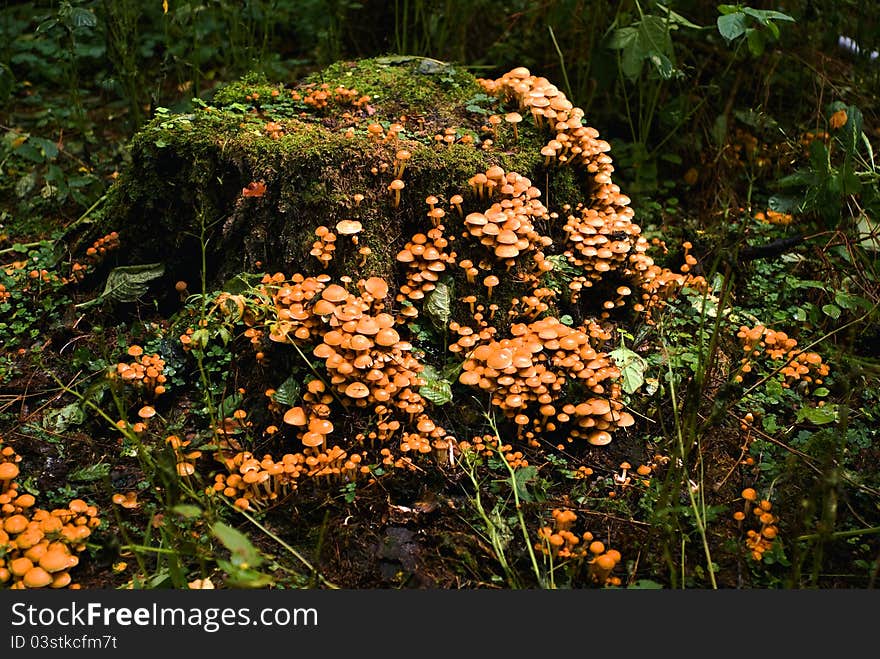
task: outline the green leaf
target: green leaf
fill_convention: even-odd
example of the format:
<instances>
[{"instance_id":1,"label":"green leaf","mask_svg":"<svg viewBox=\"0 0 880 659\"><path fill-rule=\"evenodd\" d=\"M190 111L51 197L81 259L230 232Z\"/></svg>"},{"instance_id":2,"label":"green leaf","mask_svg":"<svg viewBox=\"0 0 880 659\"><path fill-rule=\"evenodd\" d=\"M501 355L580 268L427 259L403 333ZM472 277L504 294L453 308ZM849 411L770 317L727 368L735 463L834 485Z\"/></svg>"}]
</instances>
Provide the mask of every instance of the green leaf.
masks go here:
<instances>
[{"instance_id":1,"label":"green leaf","mask_svg":"<svg viewBox=\"0 0 880 659\"><path fill-rule=\"evenodd\" d=\"M716 146L720 148L725 145L728 128L728 124L726 115L722 113L717 116L713 123L711 131L711 135Z\"/></svg>"},{"instance_id":2,"label":"green leaf","mask_svg":"<svg viewBox=\"0 0 880 659\"><path fill-rule=\"evenodd\" d=\"M79 425L85 420L84 412L78 403L71 403L60 409L53 411L45 416L43 420L43 426L51 429L58 433L64 433L69 427Z\"/></svg>"},{"instance_id":3,"label":"green leaf","mask_svg":"<svg viewBox=\"0 0 880 659\"><path fill-rule=\"evenodd\" d=\"M729 42L730 42L745 34L747 27L745 14L739 11L726 14L719 16L716 22L718 30L722 37Z\"/></svg>"},{"instance_id":4,"label":"green leaf","mask_svg":"<svg viewBox=\"0 0 880 659\"><path fill-rule=\"evenodd\" d=\"M626 393L631 394L640 388L644 382L644 375L648 365L646 360L637 353L622 345L620 347L610 352L609 355L614 361L621 373L622 387Z\"/></svg>"},{"instance_id":5,"label":"green leaf","mask_svg":"<svg viewBox=\"0 0 880 659\"><path fill-rule=\"evenodd\" d=\"M117 302L133 302L146 293L149 287L149 282L160 277L164 274L164 265L160 263L116 267L109 274L103 291L96 299L76 305L79 309L106 301Z\"/></svg>"},{"instance_id":6,"label":"green leaf","mask_svg":"<svg viewBox=\"0 0 880 659\"><path fill-rule=\"evenodd\" d=\"M837 421L838 407L834 404L829 404L821 407L804 406L798 412L796 421L800 422L807 420L817 425L822 425Z\"/></svg>"},{"instance_id":7,"label":"green leaf","mask_svg":"<svg viewBox=\"0 0 880 659\"><path fill-rule=\"evenodd\" d=\"M108 463L99 462L99 463L82 468L72 473L68 474L67 479L71 481L84 482L96 481L101 479L108 475L112 466Z\"/></svg>"},{"instance_id":8,"label":"green leaf","mask_svg":"<svg viewBox=\"0 0 880 659\"><path fill-rule=\"evenodd\" d=\"M765 38L762 32L756 29L748 28L746 34L747 42L750 53L755 57L762 55L765 49Z\"/></svg>"},{"instance_id":9,"label":"green leaf","mask_svg":"<svg viewBox=\"0 0 880 659\"><path fill-rule=\"evenodd\" d=\"M439 406L451 402L452 398L452 392L450 382L442 377L434 368L429 365L427 365L420 374L420 378L425 382L419 389L419 393L427 400L433 404Z\"/></svg>"},{"instance_id":10,"label":"green leaf","mask_svg":"<svg viewBox=\"0 0 880 659\"><path fill-rule=\"evenodd\" d=\"M301 378L296 375L291 375L279 386L273 396L274 400L280 404L291 407L296 406L299 401L301 386Z\"/></svg>"},{"instance_id":11,"label":"green leaf","mask_svg":"<svg viewBox=\"0 0 880 659\"><path fill-rule=\"evenodd\" d=\"M772 379L767 382L766 387L766 393L768 397L775 401L781 400L783 393L783 388L779 380Z\"/></svg>"},{"instance_id":12,"label":"green leaf","mask_svg":"<svg viewBox=\"0 0 880 659\"><path fill-rule=\"evenodd\" d=\"M639 579L628 585L627 584L627 589L664 589L665 587L661 584L655 581L648 579Z\"/></svg>"},{"instance_id":13,"label":"green leaf","mask_svg":"<svg viewBox=\"0 0 880 659\"><path fill-rule=\"evenodd\" d=\"M822 311L828 316L836 320L840 317L841 313L841 309L837 306L833 304L826 304L822 306Z\"/></svg>"},{"instance_id":14,"label":"green leaf","mask_svg":"<svg viewBox=\"0 0 880 659\"><path fill-rule=\"evenodd\" d=\"M176 514L187 519L192 519L199 518L202 514L202 509L196 505L186 504L180 504L173 507L171 510Z\"/></svg>"},{"instance_id":15,"label":"green leaf","mask_svg":"<svg viewBox=\"0 0 880 659\"><path fill-rule=\"evenodd\" d=\"M754 18L763 25L767 24L771 21L778 20L790 22L795 22L794 18L781 12L770 10L761 10L750 7L743 7L742 10L743 13Z\"/></svg>"},{"instance_id":16,"label":"green leaf","mask_svg":"<svg viewBox=\"0 0 880 659\"><path fill-rule=\"evenodd\" d=\"M825 387L820 387L813 392L813 395L817 397L825 397L829 395L830 391Z\"/></svg>"},{"instance_id":17,"label":"green leaf","mask_svg":"<svg viewBox=\"0 0 880 659\"><path fill-rule=\"evenodd\" d=\"M40 149L44 157L50 160L56 158L59 152L56 143L48 139L36 137L31 137L29 141Z\"/></svg>"},{"instance_id":18,"label":"green leaf","mask_svg":"<svg viewBox=\"0 0 880 659\"><path fill-rule=\"evenodd\" d=\"M234 394L223 398L217 410L217 413L220 418L224 418L231 417L235 411L239 408L243 399L243 395L237 392Z\"/></svg>"},{"instance_id":19,"label":"green leaf","mask_svg":"<svg viewBox=\"0 0 880 659\"><path fill-rule=\"evenodd\" d=\"M792 213L797 207L799 200L793 196L779 195L772 195L768 201L768 207L775 212L784 213Z\"/></svg>"},{"instance_id":20,"label":"green leaf","mask_svg":"<svg viewBox=\"0 0 880 659\"><path fill-rule=\"evenodd\" d=\"M212 534L218 539L231 554L230 558L233 565L238 568L245 569L257 567L262 564L264 559L253 545L247 536L236 529L222 522L215 522L211 527Z\"/></svg>"},{"instance_id":21,"label":"green leaf","mask_svg":"<svg viewBox=\"0 0 880 659\"><path fill-rule=\"evenodd\" d=\"M617 50L629 48L635 46L638 40L638 30L634 27L631 26L618 29L613 32L607 44L607 48Z\"/></svg>"},{"instance_id":22,"label":"green leaf","mask_svg":"<svg viewBox=\"0 0 880 659\"><path fill-rule=\"evenodd\" d=\"M243 568L225 560L217 560L217 565L226 572L228 577L226 581L228 585L234 588L264 588L274 584L274 579L269 575L255 570Z\"/></svg>"},{"instance_id":23,"label":"green leaf","mask_svg":"<svg viewBox=\"0 0 880 659\"><path fill-rule=\"evenodd\" d=\"M657 54L665 57L671 59L674 54L673 44L669 31L669 27L665 19L657 16L647 15L639 22L638 33L638 39L640 47L646 54L652 51Z\"/></svg>"},{"instance_id":24,"label":"green leaf","mask_svg":"<svg viewBox=\"0 0 880 659\"><path fill-rule=\"evenodd\" d=\"M425 302L425 313L431 320L434 325L438 330L445 331L445 329L451 314L451 294L449 286L443 282L439 282L427 298Z\"/></svg>"},{"instance_id":25,"label":"green leaf","mask_svg":"<svg viewBox=\"0 0 880 659\"><path fill-rule=\"evenodd\" d=\"M676 12L671 10L662 4L658 3L657 6L660 10L666 13L669 21L672 23L693 29L703 29L702 26L697 25Z\"/></svg>"},{"instance_id":26,"label":"green leaf","mask_svg":"<svg viewBox=\"0 0 880 659\"><path fill-rule=\"evenodd\" d=\"M85 27L92 28L97 26L97 19L95 15L91 10L80 7L74 7L67 12L63 17L68 27L75 28L81 28Z\"/></svg>"},{"instance_id":27,"label":"green leaf","mask_svg":"<svg viewBox=\"0 0 880 659\"><path fill-rule=\"evenodd\" d=\"M847 122L841 128L840 139L849 155L856 155L861 138L863 127L863 116L861 111L857 106L851 105L846 108L847 118Z\"/></svg>"},{"instance_id":28,"label":"green leaf","mask_svg":"<svg viewBox=\"0 0 880 659\"><path fill-rule=\"evenodd\" d=\"M536 478L538 471L536 466L522 467L514 471L514 486L521 501L529 502L533 502L534 498L527 488L527 484Z\"/></svg>"}]
</instances>

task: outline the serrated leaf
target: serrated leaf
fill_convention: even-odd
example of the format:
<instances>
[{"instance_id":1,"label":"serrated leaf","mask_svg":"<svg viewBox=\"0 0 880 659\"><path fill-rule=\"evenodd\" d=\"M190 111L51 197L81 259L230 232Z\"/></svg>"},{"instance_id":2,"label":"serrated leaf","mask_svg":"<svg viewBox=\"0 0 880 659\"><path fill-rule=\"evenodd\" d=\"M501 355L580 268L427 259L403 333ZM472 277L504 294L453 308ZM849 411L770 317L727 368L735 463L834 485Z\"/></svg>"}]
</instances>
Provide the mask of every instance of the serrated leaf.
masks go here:
<instances>
[{"instance_id":1,"label":"serrated leaf","mask_svg":"<svg viewBox=\"0 0 880 659\"><path fill-rule=\"evenodd\" d=\"M635 352L622 345L618 348L610 352L609 356L613 359L621 374L621 386L626 393L631 394L640 388L644 382L644 375L648 365L646 360Z\"/></svg>"},{"instance_id":2,"label":"serrated leaf","mask_svg":"<svg viewBox=\"0 0 880 659\"><path fill-rule=\"evenodd\" d=\"M94 13L90 10L80 7L75 7L70 9L65 18L68 25L73 28L90 27L97 27L97 19Z\"/></svg>"},{"instance_id":3,"label":"serrated leaf","mask_svg":"<svg viewBox=\"0 0 880 659\"><path fill-rule=\"evenodd\" d=\"M278 387L273 396L275 401L285 406L292 407L298 404L302 384L299 377L295 375L291 375Z\"/></svg>"},{"instance_id":4,"label":"serrated leaf","mask_svg":"<svg viewBox=\"0 0 880 659\"><path fill-rule=\"evenodd\" d=\"M96 463L98 464L88 466L67 475L67 479L71 481L82 482L87 482L99 480L108 475L112 466L108 463Z\"/></svg>"},{"instance_id":5,"label":"serrated leaf","mask_svg":"<svg viewBox=\"0 0 880 659\"><path fill-rule=\"evenodd\" d=\"M442 377L432 366L426 366L420 374L420 378L425 382L419 389L419 394L433 404L439 406L448 403L452 400L452 392L450 382Z\"/></svg>"},{"instance_id":6,"label":"serrated leaf","mask_svg":"<svg viewBox=\"0 0 880 659\"><path fill-rule=\"evenodd\" d=\"M224 546L231 554L230 558L233 565L238 568L245 569L257 567L263 563L263 558L246 535L234 528L222 522L215 522L211 527L211 532Z\"/></svg>"},{"instance_id":7,"label":"serrated leaf","mask_svg":"<svg viewBox=\"0 0 880 659\"><path fill-rule=\"evenodd\" d=\"M103 292L95 299L76 306L80 308L90 306L104 301L119 302L133 302L148 291L150 282L164 275L164 264L160 263L116 267L109 273Z\"/></svg>"},{"instance_id":8,"label":"serrated leaf","mask_svg":"<svg viewBox=\"0 0 880 659\"><path fill-rule=\"evenodd\" d=\"M428 295L425 304L425 312L432 322L433 325L439 330L445 330L446 326L451 314L451 292L449 286L442 282L438 282L434 290Z\"/></svg>"}]
</instances>

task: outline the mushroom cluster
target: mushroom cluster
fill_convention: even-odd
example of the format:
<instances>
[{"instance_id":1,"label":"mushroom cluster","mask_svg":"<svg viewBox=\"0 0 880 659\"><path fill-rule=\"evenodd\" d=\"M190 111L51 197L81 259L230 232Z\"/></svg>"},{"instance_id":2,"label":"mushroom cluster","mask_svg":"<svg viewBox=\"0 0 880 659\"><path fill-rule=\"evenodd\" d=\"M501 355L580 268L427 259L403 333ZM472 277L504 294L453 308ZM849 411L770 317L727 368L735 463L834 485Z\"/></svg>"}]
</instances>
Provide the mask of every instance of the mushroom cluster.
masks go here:
<instances>
[{"instance_id":1,"label":"mushroom cluster","mask_svg":"<svg viewBox=\"0 0 880 659\"><path fill-rule=\"evenodd\" d=\"M533 443L538 434L566 428L568 441L583 437L592 445L608 445L616 428L631 426L634 422L632 415L622 409L620 384L616 381L621 373L606 353L597 351L594 345L609 339L610 335L594 322L583 328L568 327L552 316L528 323L517 323L511 326L511 337L480 344L465 359L459 379L460 383L489 392L491 403L518 426L518 434ZM569 381L578 382L589 394L585 400L565 402Z\"/></svg>"},{"instance_id":2,"label":"mushroom cluster","mask_svg":"<svg viewBox=\"0 0 880 659\"><path fill-rule=\"evenodd\" d=\"M741 326L737 335L741 341L744 354L740 363L740 373L733 378L738 382L742 382L743 378L741 374L752 372L754 359L763 355L773 360L783 360L786 364L779 370L783 377L782 386L788 388L799 381L811 385L821 385L831 370L817 352L805 352L797 349L798 342L781 331L776 331L759 325L752 328Z\"/></svg>"},{"instance_id":3,"label":"mushroom cluster","mask_svg":"<svg viewBox=\"0 0 880 659\"><path fill-rule=\"evenodd\" d=\"M469 180L472 189L480 199L499 198L482 212L473 212L466 215L463 220L465 227L463 237L481 245L493 261L505 264L507 272L517 263L517 258L522 254L534 253L535 270L542 272L553 268L545 258L542 250L552 244L552 239L539 233L534 226L536 222L550 219L550 212L539 199L541 192L525 177L515 172L506 172L499 166L492 166L483 173L479 173Z\"/></svg>"},{"instance_id":4,"label":"mushroom cluster","mask_svg":"<svg viewBox=\"0 0 880 659\"><path fill-rule=\"evenodd\" d=\"M332 260L336 245L337 235L324 225L321 225L316 228L315 233L317 240L313 242L310 255L316 257L321 264L322 268L326 269Z\"/></svg>"},{"instance_id":5,"label":"mushroom cluster","mask_svg":"<svg viewBox=\"0 0 880 659\"><path fill-rule=\"evenodd\" d=\"M469 441L463 441L458 443L457 448L459 452L471 454L476 457L490 457L499 453L503 456L512 469L529 466L529 463L522 452L514 449L513 445L509 444L502 444L496 435L489 434L485 434L481 436L475 436Z\"/></svg>"},{"instance_id":6,"label":"mushroom cluster","mask_svg":"<svg viewBox=\"0 0 880 659\"><path fill-rule=\"evenodd\" d=\"M571 530L578 518L575 512L567 508L557 508L552 510L553 525L538 528L538 540L535 544L535 549L548 557L570 562L575 568L572 572L585 563L589 566L589 579L600 585L618 586L622 582L619 578L610 576L613 570L622 558L620 552L614 549L606 549L605 544L595 538L589 530L579 535Z\"/></svg>"},{"instance_id":7,"label":"mushroom cluster","mask_svg":"<svg viewBox=\"0 0 880 659\"><path fill-rule=\"evenodd\" d=\"M350 455L337 445L325 451L307 448L302 452L284 454L277 462L269 453L258 459L250 452L240 452L223 461L228 473L215 475L213 484L206 489L208 494L221 494L233 500L235 506L243 510L259 510L275 504L296 490L299 479L305 477L318 478L331 482L349 482L370 470L362 463L363 455L358 453Z\"/></svg>"},{"instance_id":8,"label":"mushroom cluster","mask_svg":"<svg viewBox=\"0 0 880 659\"><path fill-rule=\"evenodd\" d=\"M407 307L394 315L386 305L391 291L383 278L375 277L358 280L356 294L325 276L307 278L297 274L288 282L283 275L264 276L262 295L274 301L276 318L269 320L269 338L279 343L294 343L313 346L312 354L322 362L327 376L309 381L302 405L291 406L283 415L284 424L296 428L296 435L306 448L326 450L335 427L331 419L334 401L347 408L372 409L378 418L380 432L360 434L355 438L360 441L379 440L380 445L389 442L398 430L406 430L399 420L419 430L431 422L425 416L426 401L418 391L423 382L420 376L423 366L413 355L411 343L403 339L397 329L408 321ZM433 440L446 432L437 433L433 425L424 435Z\"/></svg>"},{"instance_id":9,"label":"mushroom cluster","mask_svg":"<svg viewBox=\"0 0 880 659\"><path fill-rule=\"evenodd\" d=\"M548 131L551 137L541 151L546 168L571 165L586 173L591 188L589 199L573 208L566 206L564 254L570 264L583 270L584 274L571 281L570 293L572 304L578 299L581 290L608 278L604 273L612 273L618 282L631 285L616 285L613 296L599 301L603 309L600 315L607 318L611 310L623 305L635 286L644 289L643 301L634 306L652 322L650 310L664 304L671 291L688 282L688 278L657 266L646 252L649 244L641 235L641 228L633 222L634 213L630 205L631 201L612 180L613 167L609 143L599 138L598 130L583 124L584 111L571 103L559 89L545 78L532 75L526 67L517 67L497 79L478 79L484 89L515 109L506 115L507 121L519 122L524 114L530 115L537 128ZM483 175L471 180L471 186L488 183ZM694 262L691 256L681 271L685 274Z\"/></svg>"},{"instance_id":10,"label":"mushroom cluster","mask_svg":"<svg viewBox=\"0 0 880 659\"><path fill-rule=\"evenodd\" d=\"M455 263L456 253L446 251L450 241L444 235L444 226L440 224L425 233L416 233L397 254L396 261L405 265L405 283L398 288L397 302L422 300L425 294L433 290L442 273L446 272L447 266Z\"/></svg>"},{"instance_id":11,"label":"mushroom cluster","mask_svg":"<svg viewBox=\"0 0 880 659\"><path fill-rule=\"evenodd\" d=\"M74 261L71 266L71 273L69 278L63 280L63 283L76 282L82 281L91 267L98 265L106 257L109 252L119 248L120 244L118 232L114 231L97 239L86 251L86 257L87 263L83 263L78 261Z\"/></svg>"},{"instance_id":12,"label":"mushroom cluster","mask_svg":"<svg viewBox=\"0 0 880 659\"><path fill-rule=\"evenodd\" d=\"M202 456L202 452L198 450L187 450L192 441L188 440L182 440L178 435L170 435L165 438L165 442L169 447L173 453L175 458L175 468L178 475L182 477L188 477L195 473L195 460Z\"/></svg>"},{"instance_id":13,"label":"mushroom cluster","mask_svg":"<svg viewBox=\"0 0 880 659\"><path fill-rule=\"evenodd\" d=\"M135 359L132 363L121 362L117 363L115 369L111 369L109 376L131 385L143 393L149 399L163 394L166 390L167 377L163 373L165 362L158 353L146 354L141 346L134 344L127 349L127 354Z\"/></svg>"},{"instance_id":14,"label":"mushroom cluster","mask_svg":"<svg viewBox=\"0 0 880 659\"><path fill-rule=\"evenodd\" d=\"M772 503L766 499L758 500L757 492L752 488L745 488L740 495L744 498L746 512L738 511L732 515L737 522L742 523L746 518L746 514L751 507L751 512L758 525L757 529L749 529L746 534L746 546L750 551L751 558L756 561L762 561L766 552L772 549L774 542L778 535L778 517L772 513Z\"/></svg>"},{"instance_id":15,"label":"mushroom cluster","mask_svg":"<svg viewBox=\"0 0 880 659\"><path fill-rule=\"evenodd\" d=\"M72 581L69 571L79 563L78 554L86 549L85 541L101 523L97 508L80 499L71 500L67 507L54 509L50 511L36 507L36 500L33 495L20 493L18 483L20 456L0 439L0 584L8 584L11 589L54 588L79 588Z\"/></svg>"}]
</instances>

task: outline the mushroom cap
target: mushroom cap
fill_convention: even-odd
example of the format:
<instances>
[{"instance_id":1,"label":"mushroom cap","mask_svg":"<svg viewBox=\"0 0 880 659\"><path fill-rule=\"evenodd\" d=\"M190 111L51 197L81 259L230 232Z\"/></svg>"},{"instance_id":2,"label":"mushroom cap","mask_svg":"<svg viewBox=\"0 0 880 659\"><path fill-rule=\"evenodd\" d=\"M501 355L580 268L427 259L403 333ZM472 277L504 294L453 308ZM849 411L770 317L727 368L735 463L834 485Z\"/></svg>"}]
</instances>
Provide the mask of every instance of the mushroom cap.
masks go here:
<instances>
[{"instance_id":1,"label":"mushroom cap","mask_svg":"<svg viewBox=\"0 0 880 659\"><path fill-rule=\"evenodd\" d=\"M598 446L603 446L609 444L612 440L611 434L606 431L599 430L592 433L589 437L588 441L591 445Z\"/></svg>"},{"instance_id":2,"label":"mushroom cap","mask_svg":"<svg viewBox=\"0 0 880 659\"><path fill-rule=\"evenodd\" d=\"M24 515L16 514L6 519L3 525L5 532L9 534L14 535L21 533L28 527L28 520Z\"/></svg>"},{"instance_id":3,"label":"mushroom cap","mask_svg":"<svg viewBox=\"0 0 880 659\"><path fill-rule=\"evenodd\" d=\"M288 409L283 418L284 423L296 426L305 426L309 420L302 407L297 406Z\"/></svg>"},{"instance_id":4,"label":"mushroom cap","mask_svg":"<svg viewBox=\"0 0 880 659\"><path fill-rule=\"evenodd\" d=\"M393 179L388 186L389 190L395 191L403 189L405 186L404 182L400 179Z\"/></svg>"},{"instance_id":5,"label":"mushroom cap","mask_svg":"<svg viewBox=\"0 0 880 659\"><path fill-rule=\"evenodd\" d=\"M358 399L367 397L370 392L369 387L361 382L353 382L345 388L345 393L348 397Z\"/></svg>"},{"instance_id":6,"label":"mushroom cap","mask_svg":"<svg viewBox=\"0 0 880 659\"><path fill-rule=\"evenodd\" d=\"M364 281L364 290L377 299L384 299L388 293L388 284L380 277L371 277Z\"/></svg>"},{"instance_id":7,"label":"mushroom cap","mask_svg":"<svg viewBox=\"0 0 880 659\"><path fill-rule=\"evenodd\" d=\"M517 112L510 112L505 115L505 120L510 123L518 123L522 121L523 117Z\"/></svg>"},{"instance_id":8,"label":"mushroom cap","mask_svg":"<svg viewBox=\"0 0 880 659\"><path fill-rule=\"evenodd\" d=\"M333 431L333 425L329 420L316 417L312 417L308 427L310 432L314 432L323 435L327 435Z\"/></svg>"},{"instance_id":9,"label":"mushroom cap","mask_svg":"<svg viewBox=\"0 0 880 659\"><path fill-rule=\"evenodd\" d=\"M377 345L385 347L389 347L394 345L401 339L397 331L390 327L387 327L380 330L376 335L375 340Z\"/></svg>"},{"instance_id":10,"label":"mushroom cap","mask_svg":"<svg viewBox=\"0 0 880 659\"><path fill-rule=\"evenodd\" d=\"M512 258L516 258L520 254L520 250L515 245L509 244L501 244L496 247L494 252L497 257L505 259Z\"/></svg>"},{"instance_id":11,"label":"mushroom cap","mask_svg":"<svg viewBox=\"0 0 880 659\"><path fill-rule=\"evenodd\" d=\"M349 294L347 290L338 284L331 284L322 291L321 296L323 299L334 303L338 303L347 299Z\"/></svg>"},{"instance_id":12,"label":"mushroom cap","mask_svg":"<svg viewBox=\"0 0 880 659\"><path fill-rule=\"evenodd\" d=\"M44 569L38 566L35 566L28 570L23 576L22 583L28 588L42 588L51 584L53 579L49 573Z\"/></svg>"},{"instance_id":13,"label":"mushroom cap","mask_svg":"<svg viewBox=\"0 0 880 659\"><path fill-rule=\"evenodd\" d=\"M145 404L138 412L138 416L142 419L148 419L154 417L156 414L156 410L151 406Z\"/></svg>"},{"instance_id":14,"label":"mushroom cap","mask_svg":"<svg viewBox=\"0 0 880 659\"><path fill-rule=\"evenodd\" d=\"M309 431L303 434L301 441L307 447L313 448L318 447L323 445L325 440L325 436L319 433Z\"/></svg>"},{"instance_id":15,"label":"mushroom cap","mask_svg":"<svg viewBox=\"0 0 880 659\"><path fill-rule=\"evenodd\" d=\"M488 275L490 276L485 277L483 281L484 285L488 287L498 285L500 280L497 276L493 275Z\"/></svg>"},{"instance_id":16,"label":"mushroom cap","mask_svg":"<svg viewBox=\"0 0 880 659\"><path fill-rule=\"evenodd\" d=\"M353 235L361 232L362 228L361 222L354 220L341 220L336 225L337 232L342 235Z\"/></svg>"},{"instance_id":17,"label":"mushroom cap","mask_svg":"<svg viewBox=\"0 0 880 659\"><path fill-rule=\"evenodd\" d=\"M18 476L20 471L17 465L11 462L5 462L0 465L0 481L11 480Z\"/></svg>"}]
</instances>

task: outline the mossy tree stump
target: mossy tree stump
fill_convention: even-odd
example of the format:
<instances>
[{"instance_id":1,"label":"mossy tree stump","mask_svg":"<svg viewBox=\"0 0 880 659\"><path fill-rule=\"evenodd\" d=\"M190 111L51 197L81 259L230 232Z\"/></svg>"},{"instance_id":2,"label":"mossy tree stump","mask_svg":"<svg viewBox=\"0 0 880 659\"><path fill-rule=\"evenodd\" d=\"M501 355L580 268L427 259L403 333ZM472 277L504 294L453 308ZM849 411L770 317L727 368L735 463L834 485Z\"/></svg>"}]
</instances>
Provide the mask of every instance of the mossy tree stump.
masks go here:
<instances>
[{"instance_id":1,"label":"mossy tree stump","mask_svg":"<svg viewBox=\"0 0 880 659\"><path fill-rule=\"evenodd\" d=\"M310 253L318 226L334 227L340 220L357 219L364 226L357 243L372 250L364 266L349 241L339 240L333 262L326 269L331 274L384 276L393 282L394 256L411 234L431 228L425 198L435 194L445 206L454 194L467 195L469 178L495 164L530 178L543 192L543 202L554 207L575 203L587 192L574 170L557 169L550 175L540 152L548 137L531 122L519 123L515 135L512 123L490 124L489 115L505 114L499 99L487 94L474 77L460 69L426 59L400 57L337 64L291 88L250 77L221 88L208 103L187 114L159 113L131 142L131 165L122 175L105 210L104 228L118 230L122 244L119 259L128 263L165 262L168 280L200 281L203 244L208 285L219 285L228 278L244 271L319 273L326 270ZM395 153L402 148L412 153L401 178L405 183L397 208L388 186L393 179ZM242 190L255 181L266 185L262 196L245 196ZM381 138L371 135L369 126L382 126ZM404 128L393 138L394 123Z\"/></svg>"}]
</instances>

